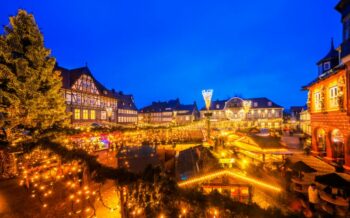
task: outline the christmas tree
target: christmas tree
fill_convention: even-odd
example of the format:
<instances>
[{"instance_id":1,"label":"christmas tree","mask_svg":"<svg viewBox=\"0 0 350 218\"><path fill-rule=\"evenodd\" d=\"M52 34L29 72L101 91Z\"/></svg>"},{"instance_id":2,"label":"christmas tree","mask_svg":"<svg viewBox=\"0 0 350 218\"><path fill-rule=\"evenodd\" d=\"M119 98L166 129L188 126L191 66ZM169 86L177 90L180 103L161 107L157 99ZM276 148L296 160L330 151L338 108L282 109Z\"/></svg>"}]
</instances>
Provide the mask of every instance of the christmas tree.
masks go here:
<instances>
[{"instance_id":1,"label":"christmas tree","mask_svg":"<svg viewBox=\"0 0 350 218\"><path fill-rule=\"evenodd\" d=\"M25 10L19 10L17 15L10 17L10 24L4 27L4 34L0 36L0 125L6 142L12 143L25 135L35 137L46 130L64 125L67 119L67 115L64 100L61 91L62 84L60 75L54 71L55 59L50 56L50 50L45 48L43 36L40 31L32 14L28 14Z\"/></svg>"}]
</instances>

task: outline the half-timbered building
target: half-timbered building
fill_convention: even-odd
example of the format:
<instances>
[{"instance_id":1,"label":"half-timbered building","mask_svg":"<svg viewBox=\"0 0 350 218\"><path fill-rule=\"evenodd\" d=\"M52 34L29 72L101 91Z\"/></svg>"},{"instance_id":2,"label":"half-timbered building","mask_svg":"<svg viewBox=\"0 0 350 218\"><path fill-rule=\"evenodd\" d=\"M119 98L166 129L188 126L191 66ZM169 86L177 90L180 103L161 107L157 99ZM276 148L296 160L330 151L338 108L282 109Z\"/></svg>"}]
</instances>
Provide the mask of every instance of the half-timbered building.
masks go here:
<instances>
[{"instance_id":1,"label":"half-timbered building","mask_svg":"<svg viewBox=\"0 0 350 218\"><path fill-rule=\"evenodd\" d=\"M114 92L108 89L95 79L88 67L83 67L70 70L57 66L56 65L55 71L60 71L62 78L62 92L66 102L67 112L71 112L71 123L80 125L85 124L98 123L100 124L117 121L117 99Z\"/></svg>"}]
</instances>

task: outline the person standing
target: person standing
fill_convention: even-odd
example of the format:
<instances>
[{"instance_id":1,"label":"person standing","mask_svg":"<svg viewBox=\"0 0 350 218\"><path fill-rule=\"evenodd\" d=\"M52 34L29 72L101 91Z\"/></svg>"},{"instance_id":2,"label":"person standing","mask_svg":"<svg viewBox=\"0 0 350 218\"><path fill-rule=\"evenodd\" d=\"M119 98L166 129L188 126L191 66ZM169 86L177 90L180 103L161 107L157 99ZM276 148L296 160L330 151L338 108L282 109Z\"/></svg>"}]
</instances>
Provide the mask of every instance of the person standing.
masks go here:
<instances>
[{"instance_id":1,"label":"person standing","mask_svg":"<svg viewBox=\"0 0 350 218\"><path fill-rule=\"evenodd\" d=\"M319 202L319 196L318 196L319 194L315 184L314 183L310 185L308 189L308 196L310 209L313 213L315 212L315 208Z\"/></svg>"}]
</instances>

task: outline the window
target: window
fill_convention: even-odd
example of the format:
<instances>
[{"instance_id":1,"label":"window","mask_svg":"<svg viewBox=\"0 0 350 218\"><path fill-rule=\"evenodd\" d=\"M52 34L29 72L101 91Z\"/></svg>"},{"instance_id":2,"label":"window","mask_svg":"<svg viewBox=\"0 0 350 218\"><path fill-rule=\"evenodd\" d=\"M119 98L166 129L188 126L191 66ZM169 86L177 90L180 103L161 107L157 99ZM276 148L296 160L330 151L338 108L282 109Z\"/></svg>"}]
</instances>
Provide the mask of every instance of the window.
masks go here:
<instances>
[{"instance_id":1,"label":"window","mask_svg":"<svg viewBox=\"0 0 350 218\"><path fill-rule=\"evenodd\" d=\"M96 119L96 114L95 110L91 110L90 113L90 119Z\"/></svg>"},{"instance_id":2,"label":"window","mask_svg":"<svg viewBox=\"0 0 350 218\"><path fill-rule=\"evenodd\" d=\"M106 117L106 111L101 111L101 118L102 120L106 120L107 115Z\"/></svg>"},{"instance_id":3,"label":"window","mask_svg":"<svg viewBox=\"0 0 350 218\"><path fill-rule=\"evenodd\" d=\"M332 107L333 108L338 106L338 87L336 86L332 87L330 89L330 107Z\"/></svg>"},{"instance_id":4,"label":"window","mask_svg":"<svg viewBox=\"0 0 350 218\"><path fill-rule=\"evenodd\" d=\"M314 107L315 105L315 110L320 110L321 108L321 94L320 92L316 92L314 95L315 103Z\"/></svg>"},{"instance_id":5,"label":"window","mask_svg":"<svg viewBox=\"0 0 350 218\"><path fill-rule=\"evenodd\" d=\"M74 119L79 120L80 118L80 109L74 109Z\"/></svg>"},{"instance_id":6,"label":"window","mask_svg":"<svg viewBox=\"0 0 350 218\"><path fill-rule=\"evenodd\" d=\"M84 120L88 119L88 110L84 109L83 112L83 118Z\"/></svg>"},{"instance_id":7,"label":"window","mask_svg":"<svg viewBox=\"0 0 350 218\"><path fill-rule=\"evenodd\" d=\"M326 62L323 64L323 68L325 72L326 71L330 69L330 62L328 62L330 61Z\"/></svg>"},{"instance_id":8,"label":"window","mask_svg":"<svg viewBox=\"0 0 350 218\"><path fill-rule=\"evenodd\" d=\"M272 106L272 102L270 100L268 103L269 108L270 107Z\"/></svg>"},{"instance_id":9,"label":"window","mask_svg":"<svg viewBox=\"0 0 350 218\"><path fill-rule=\"evenodd\" d=\"M66 93L66 100L67 102L71 102L71 93Z\"/></svg>"},{"instance_id":10,"label":"window","mask_svg":"<svg viewBox=\"0 0 350 218\"><path fill-rule=\"evenodd\" d=\"M256 102L254 102L254 107L258 107L258 103Z\"/></svg>"},{"instance_id":11,"label":"window","mask_svg":"<svg viewBox=\"0 0 350 218\"><path fill-rule=\"evenodd\" d=\"M220 105L218 104L216 104L216 108L219 109L220 107Z\"/></svg>"},{"instance_id":12,"label":"window","mask_svg":"<svg viewBox=\"0 0 350 218\"><path fill-rule=\"evenodd\" d=\"M277 111L275 114L275 117L280 117L281 112Z\"/></svg>"}]
</instances>

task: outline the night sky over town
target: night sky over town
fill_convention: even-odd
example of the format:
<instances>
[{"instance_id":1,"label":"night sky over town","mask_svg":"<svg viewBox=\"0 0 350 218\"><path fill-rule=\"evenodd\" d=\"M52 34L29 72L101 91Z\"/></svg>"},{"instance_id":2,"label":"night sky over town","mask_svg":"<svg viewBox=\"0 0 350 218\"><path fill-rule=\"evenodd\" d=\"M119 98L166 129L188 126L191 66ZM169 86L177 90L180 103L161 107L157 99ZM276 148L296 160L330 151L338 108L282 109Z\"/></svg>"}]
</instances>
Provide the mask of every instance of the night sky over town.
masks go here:
<instances>
[{"instance_id":1,"label":"night sky over town","mask_svg":"<svg viewBox=\"0 0 350 218\"><path fill-rule=\"evenodd\" d=\"M5 25L9 24L8 16L16 14L18 9L22 8L33 14L44 35L46 46L52 50L52 54L61 66L71 69L87 65L98 80L107 87L133 94L138 108L157 100L167 100L179 97L183 103L191 103L195 100L200 106L204 105L200 91L205 88L214 88L213 99L227 99L235 95L246 97L268 97L277 103L287 108L293 105L305 105L307 93L299 90L318 75L316 63L329 51L332 36L337 47L341 40L341 26L339 14L333 9L338 1L301 1L227 1L186 1L182 0L174 1L97 1L86 0L64 1L39 1L12 0L1 2L0 13L0 24Z\"/></svg>"},{"instance_id":2,"label":"night sky over town","mask_svg":"<svg viewBox=\"0 0 350 218\"><path fill-rule=\"evenodd\" d=\"M241 218L350 217L350 0L308 1L301 0L245 1L179 0L175 1L159 0L99 0L48 0L0 0L0 140L0 217L19 218L69 217L112 218Z\"/></svg>"}]
</instances>

